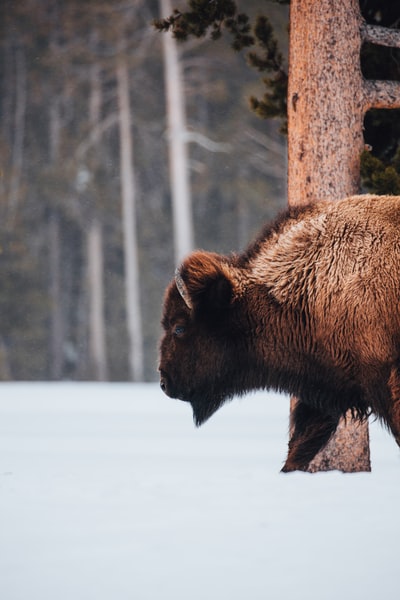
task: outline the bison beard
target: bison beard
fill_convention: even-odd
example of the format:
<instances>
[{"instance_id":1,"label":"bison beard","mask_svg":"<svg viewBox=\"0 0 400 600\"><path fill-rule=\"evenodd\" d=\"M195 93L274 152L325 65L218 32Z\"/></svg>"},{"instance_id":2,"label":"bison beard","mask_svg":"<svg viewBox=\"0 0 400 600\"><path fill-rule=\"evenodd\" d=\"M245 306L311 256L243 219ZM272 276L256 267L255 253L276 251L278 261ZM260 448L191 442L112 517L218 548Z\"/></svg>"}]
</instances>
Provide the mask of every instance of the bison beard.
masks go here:
<instances>
[{"instance_id":1,"label":"bison beard","mask_svg":"<svg viewBox=\"0 0 400 600\"><path fill-rule=\"evenodd\" d=\"M400 445L400 223L400 197L355 196L335 203L323 202L301 208L290 208L263 231L243 254L227 256L198 251L187 257L166 291L162 322L164 333L160 346L159 368L162 388L168 395L191 402L195 424L200 426L229 399L255 389L273 389L295 395L299 401L293 416L293 430L283 471L304 470L335 431L340 417L350 409L358 420L365 419L370 411L383 421Z\"/></svg>"},{"instance_id":2,"label":"bison beard","mask_svg":"<svg viewBox=\"0 0 400 600\"><path fill-rule=\"evenodd\" d=\"M207 421L225 402L227 398L214 398L210 400L204 397L196 399L190 401L191 406L193 411L193 419L196 426L199 427Z\"/></svg>"}]
</instances>

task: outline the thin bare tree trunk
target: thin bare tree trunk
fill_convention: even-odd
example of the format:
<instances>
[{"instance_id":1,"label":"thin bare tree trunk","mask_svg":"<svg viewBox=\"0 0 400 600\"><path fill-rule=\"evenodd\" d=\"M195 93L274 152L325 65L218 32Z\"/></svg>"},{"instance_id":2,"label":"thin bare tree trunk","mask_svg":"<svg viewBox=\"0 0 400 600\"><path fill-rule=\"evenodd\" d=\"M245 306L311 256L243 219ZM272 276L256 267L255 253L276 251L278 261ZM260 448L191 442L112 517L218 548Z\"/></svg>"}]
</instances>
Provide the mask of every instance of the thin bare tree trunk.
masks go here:
<instances>
[{"instance_id":1,"label":"thin bare tree trunk","mask_svg":"<svg viewBox=\"0 0 400 600\"><path fill-rule=\"evenodd\" d=\"M11 222L15 217L20 196L20 186L23 163L23 155L25 131L25 118L27 99L26 81L27 77L26 68L26 61L23 47L18 47L15 54L15 103L14 126L12 158L12 173L10 182L9 201L9 214Z\"/></svg>"},{"instance_id":2,"label":"thin bare tree trunk","mask_svg":"<svg viewBox=\"0 0 400 600\"><path fill-rule=\"evenodd\" d=\"M89 226L87 230L87 261L89 305L89 357L90 371L95 380L104 381L108 379L108 371L106 347L104 304L104 291L103 242L103 229L97 214L96 206L92 205L89 217ZM100 143L100 137L97 127L100 121L102 97L100 75L100 68L98 64L94 64L91 68L90 78L91 82L91 89L89 101L89 120L92 131L97 132L95 142Z\"/></svg>"},{"instance_id":3,"label":"thin bare tree trunk","mask_svg":"<svg viewBox=\"0 0 400 600\"><path fill-rule=\"evenodd\" d=\"M60 236L60 221L56 212L52 212L49 219L48 228L49 250L49 275L50 279L51 317L50 361L50 376L52 380L61 380L64 361L64 350L65 328L62 304L61 279L61 259Z\"/></svg>"},{"instance_id":4,"label":"thin bare tree trunk","mask_svg":"<svg viewBox=\"0 0 400 600\"><path fill-rule=\"evenodd\" d=\"M171 35L162 35L167 106L167 124L169 155L170 179L173 216L175 263L179 264L186 255L193 249L194 243L193 222L190 189L186 127L186 121L182 71L179 59L176 42ZM170 0L160 0L160 14L171 14L172 10Z\"/></svg>"},{"instance_id":5,"label":"thin bare tree trunk","mask_svg":"<svg viewBox=\"0 0 400 600\"><path fill-rule=\"evenodd\" d=\"M61 218L57 206L49 206L50 213L48 221L49 284L50 308L49 370L51 380L60 380L63 374L64 364L65 339L67 326L62 291L62 275L61 222ZM50 86L53 99L49 106L49 161L51 168L56 168L60 157L62 123L61 108L61 95L58 85ZM55 55L60 50L58 25L55 19L50 38L50 46ZM53 6L56 13L58 6Z\"/></svg>"},{"instance_id":6,"label":"thin bare tree trunk","mask_svg":"<svg viewBox=\"0 0 400 600\"><path fill-rule=\"evenodd\" d=\"M66 330L62 298L62 283L60 227L60 218L56 209L51 208L48 224L49 273L50 313L50 378L53 380L60 380L62 376L64 361L65 330ZM58 162L59 156L61 132L61 124L60 103L58 98L56 97L49 107L49 154L50 164L53 166Z\"/></svg>"},{"instance_id":7,"label":"thin bare tree trunk","mask_svg":"<svg viewBox=\"0 0 400 600\"><path fill-rule=\"evenodd\" d=\"M125 272L126 307L129 341L129 361L131 376L134 381L139 381L143 379L143 340L140 303L140 283L136 217L135 210L135 186L133 166L133 147L129 84L129 72L126 60L122 55L117 62L117 80L119 111L120 164L124 250Z\"/></svg>"},{"instance_id":8,"label":"thin bare tree trunk","mask_svg":"<svg viewBox=\"0 0 400 600\"><path fill-rule=\"evenodd\" d=\"M3 336L0 335L0 381L9 381L13 379L12 375L7 346L4 340Z\"/></svg>"},{"instance_id":9,"label":"thin bare tree trunk","mask_svg":"<svg viewBox=\"0 0 400 600\"><path fill-rule=\"evenodd\" d=\"M88 279L89 289L89 350L90 370L94 378L99 381L106 381L108 376L105 335L104 308L103 263L103 242L102 227L99 219L93 218L90 222L87 234Z\"/></svg>"}]
</instances>

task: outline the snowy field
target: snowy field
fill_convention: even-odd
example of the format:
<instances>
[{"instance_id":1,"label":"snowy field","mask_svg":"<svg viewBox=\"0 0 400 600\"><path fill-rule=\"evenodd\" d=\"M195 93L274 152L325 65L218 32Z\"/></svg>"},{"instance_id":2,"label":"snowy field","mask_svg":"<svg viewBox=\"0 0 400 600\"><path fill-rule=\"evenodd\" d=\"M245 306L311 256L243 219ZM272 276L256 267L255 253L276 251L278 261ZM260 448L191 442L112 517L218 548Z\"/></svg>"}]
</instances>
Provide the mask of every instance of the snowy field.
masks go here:
<instances>
[{"instance_id":1,"label":"snowy field","mask_svg":"<svg viewBox=\"0 0 400 600\"><path fill-rule=\"evenodd\" d=\"M155 385L103 384L0 384L0 600L292 600L398 600L400 596L399 578L400 500L400 453L392 439L375 422L371 426L373 474L278 474L286 451L288 400L282 396L260 394L231 402L198 431L192 426L190 406L165 398Z\"/></svg>"}]
</instances>

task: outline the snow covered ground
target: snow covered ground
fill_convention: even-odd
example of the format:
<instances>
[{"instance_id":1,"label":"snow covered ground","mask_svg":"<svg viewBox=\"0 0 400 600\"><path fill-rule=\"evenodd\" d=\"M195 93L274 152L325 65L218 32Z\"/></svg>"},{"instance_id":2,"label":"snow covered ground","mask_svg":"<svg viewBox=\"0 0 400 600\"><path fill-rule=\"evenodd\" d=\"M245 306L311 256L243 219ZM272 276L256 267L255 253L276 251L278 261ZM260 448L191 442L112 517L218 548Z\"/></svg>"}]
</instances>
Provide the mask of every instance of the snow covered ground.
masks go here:
<instances>
[{"instance_id":1,"label":"snow covered ground","mask_svg":"<svg viewBox=\"0 0 400 600\"><path fill-rule=\"evenodd\" d=\"M390 436L376 424L371 424L373 474L278 474L286 450L288 399L270 394L259 394L229 403L198 431L192 425L190 407L164 397L156 385L98 384L0 384L0 600L300 600L399 600L400 478L400 453Z\"/></svg>"}]
</instances>

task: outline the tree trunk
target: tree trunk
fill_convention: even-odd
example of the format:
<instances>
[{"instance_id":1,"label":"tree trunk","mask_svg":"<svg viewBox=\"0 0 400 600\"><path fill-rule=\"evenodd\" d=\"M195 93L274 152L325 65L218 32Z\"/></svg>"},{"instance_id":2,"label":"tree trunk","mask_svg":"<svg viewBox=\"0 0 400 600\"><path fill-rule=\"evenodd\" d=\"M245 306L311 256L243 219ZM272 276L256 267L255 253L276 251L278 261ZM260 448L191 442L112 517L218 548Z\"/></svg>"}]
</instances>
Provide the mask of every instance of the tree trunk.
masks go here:
<instances>
[{"instance_id":1,"label":"tree trunk","mask_svg":"<svg viewBox=\"0 0 400 600\"><path fill-rule=\"evenodd\" d=\"M363 147L364 90L360 64L361 33L361 17L357 0L292 0L290 10L290 36L288 110L288 199L290 205L300 205L320 200L336 200L359 192L360 157ZM349 415L346 424L342 421L337 432L325 449L318 454L309 466L309 471L340 469L345 472L370 471L368 424L356 424Z\"/></svg>"},{"instance_id":2,"label":"tree trunk","mask_svg":"<svg viewBox=\"0 0 400 600\"><path fill-rule=\"evenodd\" d=\"M48 225L49 269L49 289L51 305L50 306L50 347L49 351L50 369L50 378L53 380L61 380L63 371L64 361L65 329L66 329L62 298L62 285L61 246L60 217L56 208L51 208ZM58 98L55 98L54 102L50 104L49 113L49 159L53 168L59 159L61 132L61 124L60 103Z\"/></svg>"},{"instance_id":3,"label":"tree trunk","mask_svg":"<svg viewBox=\"0 0 400 600\"><path fill-rule=\"evenodd\" d=\"M0 381L11 381L13 380L11 368L7 346L4 339L2 335L0 335Z\"/></svg>"},{"instance_id":4,"label":"tree trunk","mask_svg":"<svg viewBox=\"0 0 400 600\"><path fill-rule=\"evenodd\" d=\"M26 89L27 83L26 61L23 46L18 46L15 55L15 108L12 156L12 173L10 182L9 201L9 216L12 223L14 220L20 198L20 186L23 163L24 140L25 134L25 117L27 101L27 93Z\"/></svg>"},{"instance_id":5,"label":"tree trunk","mask_svg":"<svg viewBox=\"0 0 400 600\"><path fill-rule=\"evenodd\" d=\"M290 9L290 38L288 108L288 196L290 205L309 203L319 199L335 200L359 192L360 155L363 149L363 137L362 133L364 112L363 93L363 80L360 67L360 56L361 40L360 31L361 19L357 0L322 0L318 2L311 0L293 0Z\"/></svg>"},{"instance_id":6,"label":"tree trunk","mask_svg":"<svg viewBox=\"0 0 400 600\"><path fill-rule=\"evenodd\" d=\"M50 376L52 380L61 380L64 362L65 325L62 302L61 283L61 258L60 235L60 220L58 215L53 211L50 216L48 226L49 252L49 266L50 288L51 310L50 309L51 321L50 360Z\"/></svg>"},{"instance_id":7,"label":"tree trunk","mask_svg":"<svg viewBox=\"0 0 400 600\"><path fill-rule=\"evenodd\" d=\"M139 381L143 379L143 342L140 303L140 293L139 264L135 204L135 184L133 170L133 145L131 127L131 116L129 86L129 72L125 57L120 57L117 66L117 81L119 109L120 164L124 250L125 272L126 307L129 341L129 361L131 376L134 381Z\"/></svg>"},{"instance_id":8,"label":"tree trunk","mask_svg":"<svg viewBox=\"0 0 400 600\"><path fill-rule=\"evenodd\" d=\"M108 376L105 336L104 309L103 262L103 241L102 228L99 219L95 218L90 221L87 236L88 277L89 289L89 359L91 376L98 381L106 381Z\"/></svg>"},{"instance_id":9,"label":"tree trunk","mask_svg":"<svg viewBox=\"0 0 400 600\"><path fill-rule=\"evenodd\" d=\"M175 257L175 262L178 266L182 259L194 248L194 238L189 175L186 123L182 73L175 39L170 35L162 35L167 106L167 121L170 180L173 218ZM172 10L170 0L160 0L160 8L161 14L171 14Z\"/></svg>"},{"instance_id":10,"label":"tree trunk","mask_svg":"<svg viewBox=\"0 0 400 600\"><path fill-rule=\"evenodd\" d=\"M100 381L105 381L108 377L108 367L107 362L104 305L104 279L103 256L103 229L97 213L97 208L93 200L89 217L89 226L87 230L87 261L89 305L89 362L91 376ZM100 134L98 129L101 113L101 103L102 97L100 75L100 68L98 64L92 64L90 74L91 88L89 102L89 120L91 128L94 133L94 142L100 145ZM92 40L94 45L96 40Z\"/></svg>"}]
</instances>

